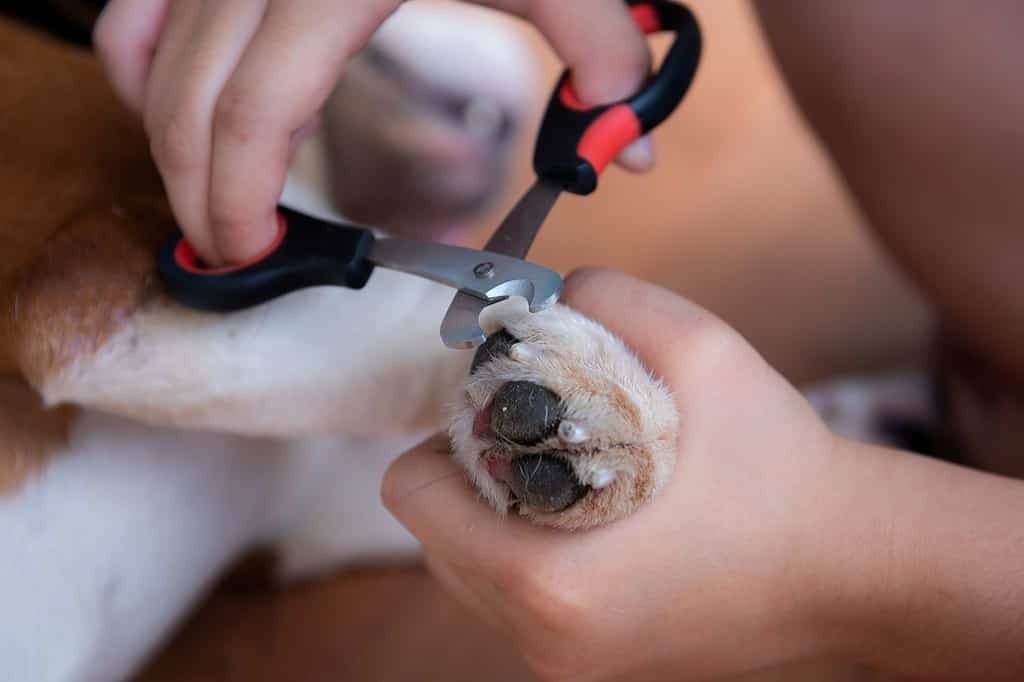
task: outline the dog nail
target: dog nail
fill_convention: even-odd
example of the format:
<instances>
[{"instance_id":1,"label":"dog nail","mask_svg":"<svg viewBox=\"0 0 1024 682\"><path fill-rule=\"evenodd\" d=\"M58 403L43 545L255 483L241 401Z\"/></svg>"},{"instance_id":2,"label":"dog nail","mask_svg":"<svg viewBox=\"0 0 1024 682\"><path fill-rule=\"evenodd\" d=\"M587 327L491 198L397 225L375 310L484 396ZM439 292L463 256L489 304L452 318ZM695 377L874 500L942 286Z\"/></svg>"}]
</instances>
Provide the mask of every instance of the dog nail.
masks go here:
<instances>
[{"instance_id":1,"label":"dog nail","mask_svg":"<svg viewBox=\"0 0 1024 682\"><path fill-rule=\"evenodd\" d=\"M512 345L508 352L510 358L519 362L525 362L535 357L535 352L528 344L522 342Z\"/></svg>"},{"instance_id":2,"label":"dog nail","mask_svg":"<svg viewBox=\"0 0 1024 682\"><path fill-rule=\"evenodd\" d=\"M470 374L474 373L479 367L499 357L507 357L511 348L518 343L517 339L505 330L501 329L487 337L484 343L477 349L472 362L470 370Z\"/></svg>"},{"instance_id":3,"label":"dog nail","mask_svg":"<svg viewBox=\"0 0 1024 682\"><path fill-rule=\"evenodd\" d=\"M616 475L614 471L607 469L597 469L590 475L590 485L596 489L601 489L605 488L615 481Z\"/></svg>"},{"instance_id":4,"label":"dog nail","mask_svg":"<svg viewBox=\"0 0 1024 682\"><path fill-rule=\"evenodd\" d=\"M558 436L565 444L578 444L584 442L589 439L589 433L585 428L571 421L563 421L559 424L558 431Z\"/></svg>"}]
</instances>

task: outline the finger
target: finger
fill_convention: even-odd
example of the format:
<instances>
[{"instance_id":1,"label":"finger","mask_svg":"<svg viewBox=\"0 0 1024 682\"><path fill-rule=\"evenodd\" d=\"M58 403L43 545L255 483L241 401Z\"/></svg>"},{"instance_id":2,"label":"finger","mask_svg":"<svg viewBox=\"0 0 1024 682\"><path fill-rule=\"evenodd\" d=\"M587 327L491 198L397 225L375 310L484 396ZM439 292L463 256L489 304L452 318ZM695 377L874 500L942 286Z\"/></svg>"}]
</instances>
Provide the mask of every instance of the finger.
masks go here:
<instances>
[{"instance_id":1,"label":"finger","mask_svg":"<svg viewBox=\"0 0 1024 682\"><path fill-rule=\"evenodd\" d=\"M629 171L638 173L648 171L654 166L655 158L653 143L649 135L640 138L625 148L616 160L617 164Z\"/></svg>"},{"instance_id":2,"label":"finger","mask_svg":"<svg viewBox=\"0 0 1024 682\"><path fill-rule=\"evenodd\" d=\"M252 0L177 0L170 11L165 32L154 60L146 101L146 121L154 157L162 175L169 200L182 230L200 256L210 265L220 265L226 262L216 247L207 219L213 115L216 100L260 23L265 3Z\"/></svg>"},{"instance_id":3,"label":"finger","mask_svg":"<svg viewBox=\"0 0 1024 682\"><path fill-rule=\"evenodd\" d=\"M643 358L653 358L662 355L666 338L677 338L709 324L724 326L713 315L696 304L669 290L618 272L596 268L583 268L569 274L562 288L562 301L580 312L601 322Z\"/></svg>"},{"instance_id":4,"label":"finger","mask_svg":"<svg viewBox=\"0 0 1024 682\"><path fill-rule=\"evenodd\" d=\"M581 102L591 105L604 104L632 95L650 70L650 54L645 38L633 20L626 4L619 0L477 0L478 4L488 5L521 16L537 27L563 62L573 71L573 86Z\"/></svg>"},{"instance_id":5,"label":"finger","mask_svg":"<svg viewBox=\"0 0 1024 682\"><path fill-rule=\"evenodd\" d=\"M318 112L337 81L345 61L365 44L370 35L398 5L398 0L364 0L360 3L338 3L321 0L276 0L269 3L264 19L220 96L214 116L208 217L219 253L230 261L242 261L255 255L271 242L276 230L275 208L284 184L292 136Z\"/></svg>"},{"instance_id":6,"label":"finger","mask_svg":"<svg viewBox=\"0 0 1024 682\"><path fill-rule=\"evenodd\" d=\"M588 534L577 534L568 539L564 534L533 526L514 518L500 518L472 491L460 467L449 455L447 438L440 437L414 449L394 462L385 475L382 493L384 504L398 520L429 549L459 565L477 566L481 572L492 573L520 565L524 555L537 557L556 542L584 542ZM623 339L657 375L681 382L688 376L672 347L708 327L727 332L728 328L702 308L663 288L611 271L588 269L575 272L566 279L563 289L563 300L581 312L598 320Z\"/></svg>"},{"instance_id":7,"label":"finger","mask_svg":"<svg viewBox=\"0 0 1024 682\"><path fill-rule=\"evenodd\" d=\"M495 514L470 487L461 468L449 454L447 437L438 437L422 444L396 460L386 472L382 487L382 499L385 506L406 529L420 540L426 551L455 564L471 566L484 573L506 566L517 558L506 553L529 544L548 542L550 534L543 529L530 526L513 517L503 518Z\"/></svg>"},{"instance_id":8,"label":"finger","mask_svg":"<svg viewBox=\"0 0 1024 682\"><path fill-rule=\"evenodd\" d=\"M669 290L618 272L596 268L586 268L572 273L566 279L562 291L563 302L605 326L628 346L651 372L670 386L680 411L692 411L708 403L709 387L722 382L724 372L761 372L768 366L738 332L698 305Z\"/></svg>"},{"instance_id":9,"label":"finger","mask_svg":"<svg viewBox=\"0 0 1024 682\"><path fill-rule=\"evenodd\" d=\"M626 4L618 0L560 0L547 2L534 0L477 0L481 3L519 15L536 25L558 55L573 72L573 86L579 99L585 104L600 105L634 95L650 70L650 53L645 38L634 22ZM619 165L633 172L645 172L654 166L653 146L642 138L625 149L617 159Z\"/></svg>"},{"instance_id":10,"label":"finger","mask_svg":"<svg viewBox=\"0 0 1024 682\"><path fill-rule=\"evenodd\" d=\"M143 109L145 86L159 37L172 0L113 0L104 8L93 30L93 43L115 91L127 106L138 113Z\"/></svg>"}]
</instances>

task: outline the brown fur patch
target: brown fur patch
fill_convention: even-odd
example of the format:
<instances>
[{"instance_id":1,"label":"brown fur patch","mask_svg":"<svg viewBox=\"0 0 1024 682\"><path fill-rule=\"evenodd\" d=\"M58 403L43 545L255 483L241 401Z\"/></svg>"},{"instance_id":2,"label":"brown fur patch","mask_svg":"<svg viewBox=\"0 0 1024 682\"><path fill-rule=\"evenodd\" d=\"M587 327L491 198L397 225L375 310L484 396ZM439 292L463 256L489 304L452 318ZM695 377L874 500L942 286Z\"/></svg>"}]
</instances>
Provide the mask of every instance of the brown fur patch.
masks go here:
<instances>
[{"instance_id":1,"label":"brown fur patch","mask_svg":"<svg viewBox=\"0 0 1024 682\"><path fill-rule=\"evenodd\" d=\"M33 384L40 385L48 376L79 360L91 357L109 336L129 320L139 307L157 291L154 269L154 255L162 235L152 229L151 216L159 216L162 206L153 205L134 208L120 207L115 213L108 209L84 216L56 234L44 245L39 257L25 266L16 277L12 288L15 307L12 344L14 355L22 372Z\"/></svg>"},{"instance_id":2,"label":"brown fur patch","mask_svg":"<svg viewBox=\"0 0 1024 682\"><path fill-rule=\"evenodd\" d=\"M0 80L4 85L4 116L0 118L0 149L4 149L4 163L0 165L0 255L0 372L20 372L37 384L69 362L93 352L142 301L153 283L154 255L159 241L173 225L158 175L151 162L146 139L138 120L118 103L93 55L46 38L0 19Z\"/></svg>"},{"instance_id":3,"label":"brown fur patch","mask_svg":"<svg viewBox=\"0 0 1024 682\"><path fill-rule=\"evenodd\" d=\"M11 377L0 377L0 496L17 492L27 479L43 470L50 457L66 445L69 428L78 411L73 408L46 409L42 406L39 396L21 381Z\"/></svg>"},{"instance_id":4,"label":"brown fur patch","mask_svg":"<svg viewBox=\"0 0 1024 682\"><path fill-rule=\"evenodd\" d=\"M618 413L624 416L631 427L639 432L643 427L642 417L638 408L621 387L606 381L599 381L591 371L586 366L578 366L570 362L565 363L567 375L574 385L592 394L606 396Z\"/></svg>"},{"instance_id":5,"label":"brown fur patch","mask_svg":"<svg viewBox=\"0 0 1024 682\"><path fill-rule=\"evenodd\" d=\"M620 387L613 384L610 386L605 394L613 404L619 414L625 416L631 427L639 433L642 431L643 425L642 416L638 407L634 402Z\"/></svg>"},{"instance_id":6,"label":"brown fur patch","mask_svg":"<svg viewBox=\"0 0 1024 682\"><path fill-rule=\"evenodd\" d=\"M645 503L653 496L656 482L654 460L656 454L649 445L637 449L633 454L632 458L636 465L636 470L631 504L637 507Z\"/></svg>"}]
</instances>

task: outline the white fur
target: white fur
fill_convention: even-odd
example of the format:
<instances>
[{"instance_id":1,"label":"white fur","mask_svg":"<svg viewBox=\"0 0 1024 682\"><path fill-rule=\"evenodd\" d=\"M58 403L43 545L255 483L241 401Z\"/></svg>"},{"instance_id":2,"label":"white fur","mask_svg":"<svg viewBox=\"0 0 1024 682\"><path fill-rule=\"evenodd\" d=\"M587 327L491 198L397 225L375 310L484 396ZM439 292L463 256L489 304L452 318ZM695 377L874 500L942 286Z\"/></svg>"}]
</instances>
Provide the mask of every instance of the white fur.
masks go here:
<instances>
[{"instance_id":1,"label":"white fur","mask_svg":"<svg viewBox=\"0 0 1024 682\"><path fill-rule=\"evenodd\" d=\"M438 325L452 294L443 287L378 268L366 288L358 292L329 287L303 290L231 316L206 314L163 304L137 314L90 360L73 366L39 387L48 403L78 403L159 425L214 429L251 435L294 436L322 433L365 435L393 433L396 427L422 429L440 423L438 387L455 387L470 358L442 346Z\"/></svg>"},{"instance_id":2,"label":"white fur","mask_svg":"<svg viewBox=\"0 0 1024 682\"><path fill-rule=\"evenodd\" d=\"M414 557L417 543L382 508L378 495L383 471L394 457L441 427L441 407L461 381L473 354L443 348L438 327L453 292L440 286L378 268L365 290L311 289L229 317L205 315L160 302L132 317L95 357L78 363L38 387L48 403L89 405L73 428L68 446L18 492L0 500L0 682L106 682L127 679L233 560L250 547L267 544L280 550L282 578L296 578L354 563ZM436 81L460 91L483 92L507 106L528 106L534 66L515 33L475 11L430 3L423 7L403 7L374 40L377 47L392 52ZM322 193L291 177L281 201L322 217L334 214Z\"/></svg>"},{"instance_id":3,"label":"white fur","mask_svg":"<svg viewBox=\"0 0 1024 682\"><path fill-rule=\"evenodd\" d=\"M535 56L521 36L510 30L509 19L491 10L457 2L433 0L417 0L402 5L374 36L373 45L400 60L420 78L444 88L455 88L463 92L486 93L487 101L506 111L521 112L531 109L538 90L534 85L538 65Z\"/></svg>"},{"instance_id":4,"label":"white fur","mask_svg":"<svg viewBox=\"0 0 1024 682\"><path fill-rule=\"evenodd\" d=\"M280 441L158 428L89 411L75 424L67 451L58 454L40 478L31 481L15 498L0 498L0 572L0 655L2 680L40 682L78 680L96 682L125 679L228 564L247 548L263 544L283 547L286 576L302 575L344 562L372 558L411 558L416 544L376 500L384 466L416 438L374 442L342 437Z\"/></svg>"},{"instance_id":5,"label":"white fur","mask_svg":"<svg viewBox=\"0 0 1024 682\"><path fill-rule=\"evenodd\" d=\"M571 421L566 420L561 422L558 428L558 436L565 444L579 444L584 442L590 438L588 430L584 427Z\"/></svg>"},{"instance_id":6,"label":"white fur","mask_svg":"<svg viewBox=\"0 0 1024 682\"><path fill-rule=\"evenodd\" d=\"M588 494L607 496L605 505L577 505L557 514L540 513L521 503L518 511L535 522L574 529L605 524L633 511L636 500L634 488L640 485L652 495L667 481L675 464L674 447L677 416L669 393L660 382L654 379L622 342L603 327L561 304L531 315L523 299L511 299L484 309L480 324L489 334L503 328L520 341L512 346L507 357L497 357L477 368L449 412L449 430L454 454L480 492L499 513L505 514L513 503L508 486L491 476L487 456L496 452L505 458L559 450L582 483L590 483L595 491ZM478 414L486 409L497 392L507 381L526 381L541 385L559 396L563 416L555 437L530 446L517 446L488 434L479 435L473 431ZM619 408L618 398L626 401L640 417L638 426ZM513 352L521 345L529 349L529 353ZM578 378L582 372L588 379L583 383Z\"/></svg>"},{"instance_id":7,"label":"white fur","mask_svg":"<svg viewBox=\"0 0 1024 682\"><path fill-rule=\"evenodd\" d=\"M230 317L202 314L160 301L133 316L96 354L47 379L38 388L49 405L71 403L89 406L73 426L68 446L18 492L0 500L0 682L106 682L128 678L220 574L244 550L266 544L282 551L282 577L294 578L358 562L408 558L416 552L415 542L381 507L378 497L383 470L394 457L442 425L442 405L458 398L473 353L443 348L438 328L452 291L380 268L361 292L328 288L299 292ZM413 3L403 6L376 39L378 46L402 54L430 77L524 105L531 67L521 44L482 16ZM637 368L604 349L610 338L578 316L555 312L533 321L531 338L513 354L521 365L505 379L556 371L544 358L560 347L581 359L594 351L641 401L650 397L635 381ZM620 463L596 455L580 461L579 472L596 486L618 484ZM322 216L332 212L321 196L292 179L283 201ZM594 420L619 418L608 408L589 410L569 435L573 439L602 434Z\"/></svg>"}]
</instances>

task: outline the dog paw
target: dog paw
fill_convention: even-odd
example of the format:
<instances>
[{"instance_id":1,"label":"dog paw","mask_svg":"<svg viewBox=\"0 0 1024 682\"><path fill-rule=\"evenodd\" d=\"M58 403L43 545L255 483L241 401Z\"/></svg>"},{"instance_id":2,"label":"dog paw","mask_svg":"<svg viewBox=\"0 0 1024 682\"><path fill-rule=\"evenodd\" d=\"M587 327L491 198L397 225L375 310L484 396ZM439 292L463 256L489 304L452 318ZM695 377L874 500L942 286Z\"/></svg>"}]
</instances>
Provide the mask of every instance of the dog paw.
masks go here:
<instances>
[{"instance_id":1,"label":"dog paw","mask_svg":"<svg viewBox=\"0 0 1024 682\"><path fill-rule=\"evenodd\" d=\"M464 392L451 410L449 431L453 454L481 494L500 514L515 511L537 524L571 530L595 527L623 518L654 497L670 477L675 463L677 416L669 391L641 365L625 345L602 326L561 304L531 315L520 302L507 301L488 307L481 320L489 338L476 352Z\"/></svg>"}]
</instances>

